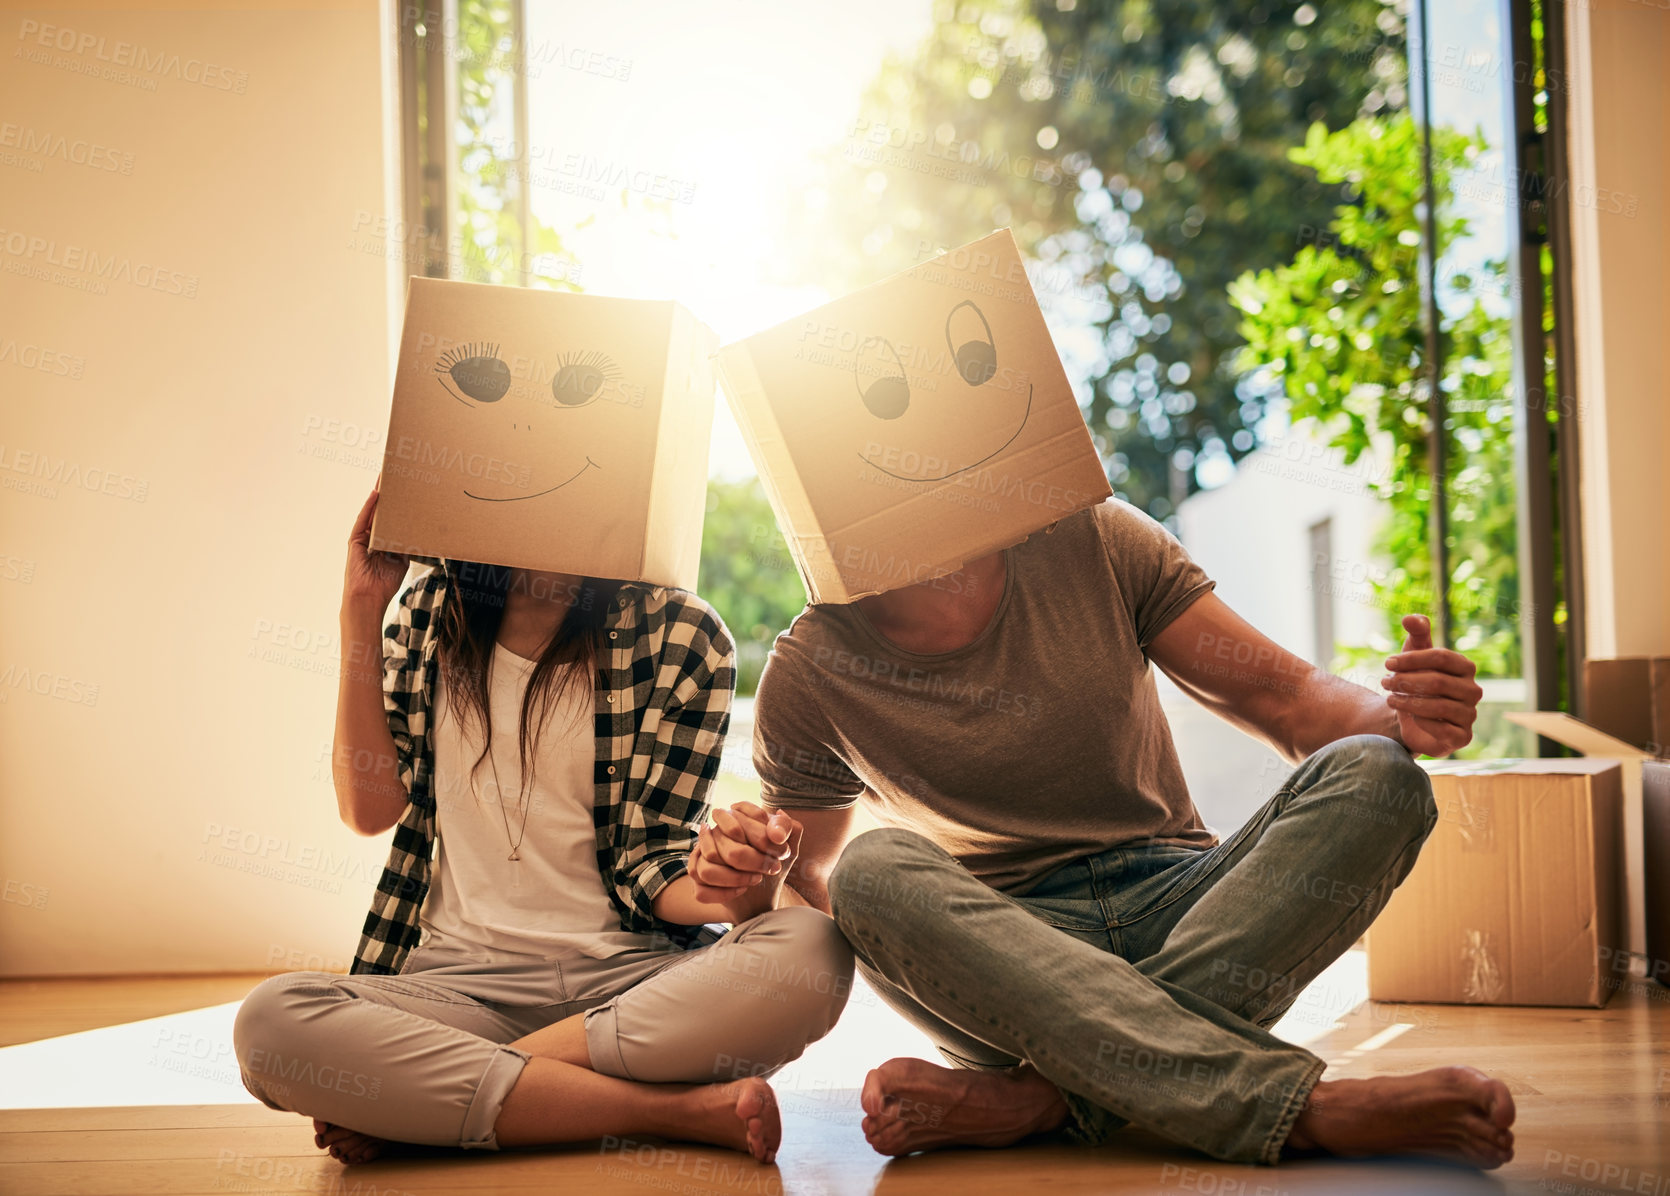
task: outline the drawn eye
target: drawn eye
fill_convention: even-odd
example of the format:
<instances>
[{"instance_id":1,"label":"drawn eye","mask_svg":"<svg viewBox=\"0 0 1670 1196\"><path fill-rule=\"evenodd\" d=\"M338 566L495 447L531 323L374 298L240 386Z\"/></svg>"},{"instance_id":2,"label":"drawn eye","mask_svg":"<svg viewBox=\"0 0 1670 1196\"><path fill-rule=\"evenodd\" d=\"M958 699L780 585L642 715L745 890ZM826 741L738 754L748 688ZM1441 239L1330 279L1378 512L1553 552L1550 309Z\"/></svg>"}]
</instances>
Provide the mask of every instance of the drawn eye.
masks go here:
<instances>
[{"instance_id":1,"label":"drawn eye","mask_svg":"<svg viewBox=\"0 0 1670 1196\"><path fill-rule=\"evenodd\" d=\"M559 404L570 407L582 406L593 401L609 383L616 381L621 377L621 371L611 358L599 352L590 352L582 354L568 354L558 359L558 368L551 382L553 396Z\"/></svg>"},{"instance_id":2,"label":"drawn eye","mask_svg":"<svg viewBox=\"0 0 1670 1196\"><path fill-rule=\"evenodd\" d=\"M946 324L946 340L959 374L970 386L979 386L990 380L996 373L996 352L989 324L980 309L971 301L965 300L951 309ZM964 309L973 314L959 319L959 315Z\"/></svg>"},{"instance_id":3,"label":"drawn eye","mask_svg":"<svg viewBox=\"0 0 1670 1196\"><path fill-rule=\"evenodd\" d=\"M498 345L478 342L458 346L443 354L436 364L435 372L444 387L461 402L465 402L465 396L482 403L496 402L506 394L511 384L511 375L507 366L498 356Z\"/></svg>"},{"instance_id":4,"label":"drawn eye","mask_svg":"<svg viewBox=\"0 0 1670 1196\"><path fill-rule=\"evenodd\" d=\"M905 413L910 403L910 388L901 360L891 343L884 338L874 337L866 341L860 349L854 364L854 382L863 403L872 414L882 419L895 419ZM865 377L873 379L866 386Z\"/></svg>"}]
</instances>

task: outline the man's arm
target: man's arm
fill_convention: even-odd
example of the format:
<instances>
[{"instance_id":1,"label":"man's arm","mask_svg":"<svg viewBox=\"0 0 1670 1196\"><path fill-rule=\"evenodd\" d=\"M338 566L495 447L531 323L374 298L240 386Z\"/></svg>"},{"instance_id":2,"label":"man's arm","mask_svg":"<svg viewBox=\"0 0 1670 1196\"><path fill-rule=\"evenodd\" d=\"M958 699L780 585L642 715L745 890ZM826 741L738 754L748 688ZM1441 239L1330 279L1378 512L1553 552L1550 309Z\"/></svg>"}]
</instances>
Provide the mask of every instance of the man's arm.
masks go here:
<instances>
[{"instance_id":1,"label":"man's arm","mask_svg":"<svg viewBox=\"0 0 1670 1196\"><path fill-rule=\"evenodd\" d=\"M830 914L828 879L852 831L856 805L837 809L793 809L786 811L804 827L799 854L785 881L783 904L803 904Z\"/></svg>"},{"instance_id":2,"label":"man's arm","mask_svg":"<svg viewBox=\"0 0 1670 1196\"><path fill-rule=\"evenodd\" d=\"M1339 678L1283 649L1246 622L1212 592L1193 602L1149 642L1147 655L1182 689L1222 718L1265 742L1290 761L1297 762L1331 742L1366 732L1396 739L1417 754L1446 755L1468 744L1482 689L1473 681L1474 664L1458 652L1433 648L1425 616L1406 616L1403 621L1408 637L1401 652L1388 659L1383 695Z\"/></svg>"}]
</instances>

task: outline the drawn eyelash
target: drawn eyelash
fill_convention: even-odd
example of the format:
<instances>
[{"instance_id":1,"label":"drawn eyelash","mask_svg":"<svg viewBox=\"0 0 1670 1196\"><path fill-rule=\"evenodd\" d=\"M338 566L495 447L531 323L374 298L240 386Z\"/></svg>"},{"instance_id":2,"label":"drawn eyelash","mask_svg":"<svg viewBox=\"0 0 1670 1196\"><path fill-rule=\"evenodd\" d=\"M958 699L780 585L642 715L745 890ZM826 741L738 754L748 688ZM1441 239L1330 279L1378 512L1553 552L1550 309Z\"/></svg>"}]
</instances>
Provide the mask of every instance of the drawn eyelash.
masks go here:
<instances>
[{"instance_id":1,"label":"drawn eyelash","mask_svg":"<svg viewBox=\"0 0 1670 1196\"><path fill-rule=\"evenodd\" d=\"M607 355L598 351L568 353L558 358L558 367L552 379L551 390L556 401L563 406L578 407L592 402L608 384L619 380L623 376L620 367Z\"/></svg>"},{"instance_id":2,"label":"drawn eyelash","mask_svg":"<svg viewBox=\"0 0 1670 1196\"><path fill-rule=\"evenodd\" d=\"M465 405L470 405L463 396L482 403L496 402L508 392L511 382L509 367L499 357L498 343L472 342L454 347L441 355L434 368L435 374L449 394Z\"/></svg>"}]
</instances>

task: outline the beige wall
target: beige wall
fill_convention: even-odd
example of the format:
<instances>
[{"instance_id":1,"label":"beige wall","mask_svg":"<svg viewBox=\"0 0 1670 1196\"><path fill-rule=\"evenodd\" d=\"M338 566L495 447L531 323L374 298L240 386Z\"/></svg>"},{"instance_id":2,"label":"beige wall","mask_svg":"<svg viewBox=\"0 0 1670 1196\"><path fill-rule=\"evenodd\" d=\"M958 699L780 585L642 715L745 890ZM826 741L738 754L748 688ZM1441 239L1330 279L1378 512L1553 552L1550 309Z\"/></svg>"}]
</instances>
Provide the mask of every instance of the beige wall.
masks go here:
<instances>
[{"instance_id":1,"label":"beige wall","mask_svg":"<svg viewBox=\"0 0 1670 1196\"><path fill-rule=\"evenodd\" d=\"M1571 132L1574 281L1582 447L1581 463L1590 657L1670 653L1670 305L1670 82L1670 10L1633 0L1588 0L1568 5L1572 86Z\"/></svg>"},{"instance_id":2,"label":"beige wall","mask_svg":"<svg viewBox=\"0 0 1670 1196\"><path fill-rule=\"evenodd\" d=\"M347 962L385 849L341 827L328 779L337 603L345 532L375 477L379 450L333 442L331 420L380 433L387 418L391 333L405 275L355 223L391 208L397 171L389 28L376 0L286 11L9 11L0 20L0 495L0 972L11 974L192 971ZM82 289L113 258L104 292ZM45 46L30 21L57 27Z\"/></svg>"}]
</instances>

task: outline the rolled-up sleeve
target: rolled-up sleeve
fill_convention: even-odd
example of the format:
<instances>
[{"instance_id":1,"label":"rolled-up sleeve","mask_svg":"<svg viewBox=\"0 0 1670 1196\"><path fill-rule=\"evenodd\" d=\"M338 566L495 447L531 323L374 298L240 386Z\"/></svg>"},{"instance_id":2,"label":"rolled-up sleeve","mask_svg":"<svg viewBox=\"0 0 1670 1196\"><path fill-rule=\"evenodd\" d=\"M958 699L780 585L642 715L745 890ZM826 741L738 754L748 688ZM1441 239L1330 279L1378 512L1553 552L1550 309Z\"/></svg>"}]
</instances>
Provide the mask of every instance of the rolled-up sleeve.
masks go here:
<instances>
[{"instance_id":1,"label":"rolled-up sleeve","mask_svg":"<svg viewBox=\"0 0 1670 1196\"><path fill-rule=\"evenodd\" d=\"M709 790L717 774L730 717L735 680L733 643L721 620L705 604L670 624L660 668L667 677L666 696L647 758L647 771L639 798L627 813L626 844L616 864L616 883L620 899L646 919L652 919L655 896L687 870L688 857L707 818Z\"/></svg>"},{"instance_id":2,"label":"rolled-up sleeve","mask_svg":"<svg viewBox=\"0 0 1670 1196\"><path fill-rule=\"evenodd\" d=\"M1094 508L1093 516L1115 574L1140 647L1145 650L1154 638L1192 603L1214 588L1214 583L1163 525L1131 505L1113 497Z\"/></svg>"},{"instance_id":3,"label":"rolled-up sleeve","mask_svg":"<svg viewBox=\"0 0 1670 1196\"><path fill-rule=\"evenodd\" d=\"M392 616L383 629L382 652L382 685L386 719L395 747L400 778L410 793L413 789L415 760L413 719L421 718L424 696L422 690L424 681L423 650L433 613L434 593L438 580L434 570L418 574L409 580L399 599Z\"/></svg>"},{"instance_id":4,"label":"rolled-up sleeve","mask_svg":"<svg viewBox=\"0 0 1670 1196\"><path fill-rule=\"evenodd\" d=\"M801 674L805 659L797 652L784 648L782 639L764 669L756 697L752 759L762 785L762 801L769 806L793 809L838 809L853 805L866 787L833 748L836 738L824 712Z\"/></svg>"}]
</instances>

